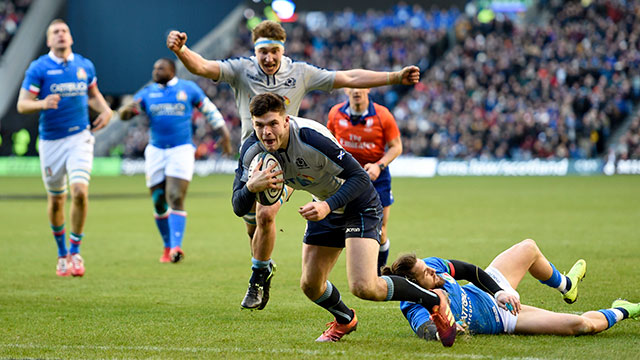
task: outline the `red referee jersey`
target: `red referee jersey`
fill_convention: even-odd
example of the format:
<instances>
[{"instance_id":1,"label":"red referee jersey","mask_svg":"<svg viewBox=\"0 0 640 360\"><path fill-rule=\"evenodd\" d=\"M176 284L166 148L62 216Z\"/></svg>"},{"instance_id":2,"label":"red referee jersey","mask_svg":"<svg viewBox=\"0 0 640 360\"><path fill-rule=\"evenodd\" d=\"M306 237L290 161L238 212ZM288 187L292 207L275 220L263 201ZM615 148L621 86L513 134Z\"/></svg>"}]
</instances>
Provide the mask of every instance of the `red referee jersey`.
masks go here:
<instances>
[{"instance_id":1,"label":"red referee jersey","mask_svg":"<svg viewBox=\"0 0 640 360\"><path fill-rule=\"evenodd\" d=\"M400 136L400 132L393 116L387 108L383 106L370 101L368 108L358 124L354 125L350 119L349 113L349 101L332 106L328 116L327 128L331 131L342 146L353 155L356 160L362 165L377 162L385 154L385 147L388 142Z\"/></svg>"}]
</instances>

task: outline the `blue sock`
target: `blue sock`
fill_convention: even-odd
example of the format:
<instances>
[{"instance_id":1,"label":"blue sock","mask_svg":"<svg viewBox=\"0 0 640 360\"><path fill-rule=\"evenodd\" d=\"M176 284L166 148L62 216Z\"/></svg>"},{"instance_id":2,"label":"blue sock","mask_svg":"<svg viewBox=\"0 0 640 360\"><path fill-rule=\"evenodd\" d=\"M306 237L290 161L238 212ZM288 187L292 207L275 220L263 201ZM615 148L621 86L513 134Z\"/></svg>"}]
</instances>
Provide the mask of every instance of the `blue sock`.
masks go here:
<instances>
[{"instance_id":1,"label":"blue sock","mask_svg":"<svg viewBox=\"0 0 640 360\"><path fill-rule=\"evenodd\" d=\"M264 261L258 260L252 257L252 269L256 270L261 269L270 269L271 259Z\"/></svg>"},{"instance_id":2,"label":"blue sock","mask_svg":"<svg viewBox=\"0 0 640 360\"><path fill-rule=\"evenodd\" d=\"M66 256L68 252L67 251L65 235L65 228L64 224L60 226L57 226L51 225L51 227L58 249L58 257L62 257Z\"/></svg>"},{"instance_id":3,"label":"blue sock","mask_svg":"<svg viewBox=\"0 0 640 360\"><path fill-rule=\"evenodd\" d=\"M82 239L84 235L82 234L76 234L72 232L71 232L69 237L70 243L70 247L69 252L72 254L76 254L80 252L79 248L81 244Z\"/></svg>"},{"instance_id":4,"label":"blue sock","mask_svg":"<svg viewBox=\"0 0 640 360\"><path fill-rule=\"evenodd\" d=\"M558 288L561 284L564 277L555 267L552 263L549 262L553 272L550 278L546 280L539 280L541 283L553 288Z\"/></svg>"},{"instance_id":5,"label":"blue sock","mask_svg":"<svg viewBox=\"0 0 640 360\"><path fill-rule=\"evenodd\" d=\"M182 245L183 238L186 225L186 218L187 214L186 211L175 210L171 210L168 219L168 223L170 231L170 248L181 247Z\"/></svg>"},{"instance_id":6,"label":"blue sock","mask_svg":"<svg viewBox=\"0 0 640 360\"><path fill-rule=\"evenodd\" d=\"M168 211L161 215L154 213L155 221L158 229L161 235L163 242L165 248L171 248L170 240L170 236L169 219L168 221L169 215Z\"/></svg>"},{"instance_id":7,"label":"blue sock","mask_svg":"<svg viewBox=\"0 0 640 360\"><path fill-rule=\"evenodd\" d=\"M619 309L602 309L597 311L600 312L606 317L608 324L607 330L608 329L610 328L614 325L619 321L624 319L623 314ZM615 313L617 312L618 314Z\"/></svg>"}]
</instances>

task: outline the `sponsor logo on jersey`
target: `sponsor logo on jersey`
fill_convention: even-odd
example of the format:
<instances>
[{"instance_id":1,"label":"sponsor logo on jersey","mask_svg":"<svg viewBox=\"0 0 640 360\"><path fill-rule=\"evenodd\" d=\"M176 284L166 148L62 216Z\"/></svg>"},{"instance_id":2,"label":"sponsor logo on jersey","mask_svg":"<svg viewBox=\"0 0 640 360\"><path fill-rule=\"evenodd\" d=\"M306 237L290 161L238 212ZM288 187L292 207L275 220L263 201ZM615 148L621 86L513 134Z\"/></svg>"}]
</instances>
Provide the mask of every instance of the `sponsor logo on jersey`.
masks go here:
<instances>
[{"instance_id":1,"label":"sponsor logo on jersey","mask_svg":"<svg viewBox=\"0 0 640 360\"><path fill-rule=\"evenodd\" d=\"M176 96L176 99L179 101L186 101L188 97L187 96L186 92L184 90L179 90Z\"/></svg>"},{"instance_id":2,"label":"sponsor logo on jersey","mask_svg":"<svg viewBox=\"0 0 640 360\"><path fill-rule=\"evenodd\" d=\"M62 74L63 72L63 70L61 69L51 69L46 72L48 76L49 75L55 75Z\"/></svg>"},{"instance_id":3,"label":"sponsor logo on jersey","mask_svg":"<svg viewBox=\"0 0 640 360\"><path fill-rule=\"evenodd\" d=\"M87 80L87 74L85 70L81 67L79 67L76 74L78 80Z\"/></svg>"},{"instance_id":4,"label":"sponsor logo on jersey","mask_svg":"<svg viewBox=\"0 0 640 360\"><path fill-rule=\"evenodd\" d=\"M54 83L50 85L50 92L53 94L58 94L63 97L75 96L79 96L86 95L87 90L87 86L86 82L67 82L65 83Z\"/></svg>"},{"instance_id":5,"label":"sponsor logo on jersey","mask_svg":"<svg viewBox=\"0 0 640 360\"><path fill-rule=\"evenodd\" d=\"M284 86L289 87L295 87L296 85L296 79L294 78L289 78L285 80L284 85Z\"/></svg>"},{"instance_id":6,"label":"sponsor logo on jersey","mask_svg":"<svg viewBox=\"0 0 640 360\"><path fill-rule=\"evenodd\" d=\"M149 96L151 98L158 98L163 96L163 94L158 92L153 92L155 93L150 93Z\"/></svg>"},{"instance_id":7,"label":"sponsor logo on jersey","mask_svg":"<svg viewBox=\"0 0 640 360\"><path fill-rule=\"evenodd\" d=\"M361 230L360 228L356 227L354 228L346 228L345 232L348 233L360 232Z\"/></svg>"},{"instance_id":8,"label":"sponsor logo on jersey","mask_svg":"<svg viewBox=\"0 0 640 360\"><path fill-rule=\"evenodd\" d=\"M345 119L340 119L339 121L339 125L342 127L347 127L349 126L349 122Z\"/></svg>"},{"instance_id":9,"label":"sponsor logo on jersey","mask_svg":"<svg viewBox=\"0 0 640 360\"><path fill-rule=\"evenodd\" d=\"M372 118L370 118L366 120L366 127L370 127L374 125L373 124L374 122Z\"/></svg>"},{"instance_id":10,"label":"sponsor logo on jersey","mask_svg":"<svg viewBox=\"0 0 640 360\"><path fill-rule=\"evenodd\" d=\"M184 116L186 107L183 103L161 103L159 104L153 104L148 108L152 116Z\"/></svg>"},{"instance_id":11,"label":"sponsor logo on jersey","mask_svg":"<svg viewBox=\"0 0 640 360\"><path fill-rule=\"evenodd\" d=\"M306 162L303 158L299 157L296 160L296 166L300 169L305 169L309 168L308 164Z\"/></svg>"}]
</instances>

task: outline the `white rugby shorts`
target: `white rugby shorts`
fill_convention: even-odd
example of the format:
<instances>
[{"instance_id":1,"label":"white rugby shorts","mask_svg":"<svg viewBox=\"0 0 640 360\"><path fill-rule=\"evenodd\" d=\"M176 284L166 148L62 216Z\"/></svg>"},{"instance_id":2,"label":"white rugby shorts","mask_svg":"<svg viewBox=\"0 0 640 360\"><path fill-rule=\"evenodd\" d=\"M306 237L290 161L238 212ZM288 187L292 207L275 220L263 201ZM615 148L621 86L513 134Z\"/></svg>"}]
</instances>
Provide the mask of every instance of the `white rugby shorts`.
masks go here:
<instances>
[{"instance_id":1,"label":"white rugby shorts","mask_svg":"<svg viewBox=\"0 0 640 360\"><path fill-rule=\"evenodd\" d=\"M489 266L485 270L502 289L507 292L516 295L519 299L519 293L514 289L512 287L508 281L500 271L494 267ZM510 334L514 333L518 315L514 315L510 312L501 308L497 304L496 300L492 298L496 306L504 327L504 332Z\"/></svg>"},{"instance_id":2,"label":"white rugby shorts","mask_svg":"<svg viewBox=\"0 0 640 360\"><path fill-rule=\"evenodd\" d=\"M195 159L195 147L191 144L185 144L170 148L164 149L148 144L145 149L145 163L146 185L150 188L164 181L166 177L173 177L186 180L191 181L193 176Z\"/></svg>"},{"instance_id":3,"label":"white rugby shorts","mask_svg":"<svg viewBox=\"0 0 640 360\"><path fill-rule=\"evenodd\" d=\"M53 195L62 194L66 192L67 188L67 176L69 184L80 183L89 184L93 163L94 137L88 129L83 131L60 139L52 140L39 140L39 154L41 171L44 184L47 191Z\"/></svg>"}]
</instances>

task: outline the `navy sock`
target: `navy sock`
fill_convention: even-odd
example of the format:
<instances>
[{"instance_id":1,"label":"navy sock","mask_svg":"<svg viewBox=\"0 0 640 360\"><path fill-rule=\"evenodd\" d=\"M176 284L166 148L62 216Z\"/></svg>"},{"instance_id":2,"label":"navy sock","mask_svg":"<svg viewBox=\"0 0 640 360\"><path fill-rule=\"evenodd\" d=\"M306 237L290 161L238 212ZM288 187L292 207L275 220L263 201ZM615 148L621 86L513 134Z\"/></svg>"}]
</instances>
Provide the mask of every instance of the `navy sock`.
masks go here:
<instances>
[{"instance_id":1,"label":"navy sock","mask_svg":"<svg viewBox=\"0 0 640 360\"><path fill-rule=\"evenodd\" d=\"M427 290L411 282L405 278L396 275L382 276L382 278L387 282L388 290L386 301L411 301L423 305L425 308L430 309L434 306L440 304L439 296L432 291Z\"/></svg>"},{"instance_id":2,"label":"navy sock","mask_svg":"<svg viewBox=\"0 0 640 360\"><path fill-rule=\"evenodd\" d=\"M347 324L352 321L354 314L352 310L347 307L341 299L341 296L338 290L331 282L327 280L327 288L321 297L314 301L318 305L324 308L335 316L337 322L341 324Z\"/></svg>"},{"instance_id":3,"label":"navy sock","mask_svg":"<svg viewBox=\"0 0 640 360\"><path fill-rule=\"evenodd\" d=\"M387 263L389 252L390 246L390 242L388 238L385 244L381 245L378 256L377 268L378 276L382 275L381 274L381 268L385 266Z\"/></svg>"}]
</instances>

